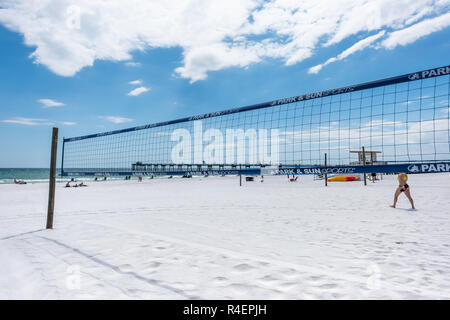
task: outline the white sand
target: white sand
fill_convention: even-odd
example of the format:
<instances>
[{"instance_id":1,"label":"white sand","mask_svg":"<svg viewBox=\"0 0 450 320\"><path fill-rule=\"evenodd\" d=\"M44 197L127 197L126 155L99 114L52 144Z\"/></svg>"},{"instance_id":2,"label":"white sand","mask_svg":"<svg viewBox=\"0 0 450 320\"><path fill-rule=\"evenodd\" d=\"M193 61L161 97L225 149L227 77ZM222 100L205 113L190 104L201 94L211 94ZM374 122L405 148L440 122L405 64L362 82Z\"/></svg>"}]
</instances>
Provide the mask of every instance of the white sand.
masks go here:
<instances>
[{"instance_id":1,"label":"white sand","mask_svg":"<svg viewBox=\"0 0 450 320\"><path fill-rule=\"evenodd\" d=\"M216 177L185 179L157 179L143 181L90 182L89 187L65 189L62 184L57 184L55 230L42 230L45 224L48 184L0 185L0 298L113 299L183 299L187 298L222 299L372 299L377 298L400 299L450 299L450 199L449 174L410 175L411 191L419 210L410 212L407 200L402 194L397 209L389 208L396 183L393 176L386 176L383 181L364 187L361 182L330 183L327 189L322 182L303 176L295 183L289 183L285 177L266 177L264 182L249 182L240 187L238 177Z\"/></svg>"}]
</instances>

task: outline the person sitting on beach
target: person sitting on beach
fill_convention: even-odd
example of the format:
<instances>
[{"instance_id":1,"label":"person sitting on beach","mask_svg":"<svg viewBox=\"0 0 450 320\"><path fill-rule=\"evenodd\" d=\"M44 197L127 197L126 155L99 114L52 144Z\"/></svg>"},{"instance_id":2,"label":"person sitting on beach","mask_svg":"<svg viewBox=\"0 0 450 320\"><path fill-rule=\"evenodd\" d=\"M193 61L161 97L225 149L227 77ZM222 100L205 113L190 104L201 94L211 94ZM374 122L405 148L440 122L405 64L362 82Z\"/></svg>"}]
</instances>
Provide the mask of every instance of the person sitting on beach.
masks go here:
<instances>
[{"instance_id":1,"label":"person sitting on beach","mask_svg":"<svg viewBox=\"0 0 450 320\"><path fill-rule=\"evenodd\" d=\"M413 210L414 209L415 209L413 200L410 193L410 188L408 184L407 183L408 178L406 173L399 173L397 178L399 182L399 185L396 190L394 196L394 201L393 205L391 205L392 208L396 208L397 201L400 194L403 192L410 202Z\"/></svg>"},{"instance_id":2,"label":"person sitting on beach","mask_svg":"<svg viewBox=\"0 0 450 320\"><path fill-rule=\"evenodd\" d=\"M87 187L87 185L82 182L77 186L82 187Z\"/></svg>"},{"instance_id":3,"label":"person sitting on beach","mask_svg":"<svg viewBox=\"0 0 450 320\"><path fill-rule=\"evenodd\" d=\"M67 189L67 187L71 187L70 184L70 182L67 182L65 186Z\"/></svg>"},{"instance_id":4,"label":"person sitting on beach","mask_svg":"<svg viewBox=\"0 0 450 320\"><path fill-rule=\"evenodd\" d=\"M14 181L14 183L17 184L28 184L26 182L22 180L18 180L18 182L15 178Z\"/></svg>"}]
</instances>

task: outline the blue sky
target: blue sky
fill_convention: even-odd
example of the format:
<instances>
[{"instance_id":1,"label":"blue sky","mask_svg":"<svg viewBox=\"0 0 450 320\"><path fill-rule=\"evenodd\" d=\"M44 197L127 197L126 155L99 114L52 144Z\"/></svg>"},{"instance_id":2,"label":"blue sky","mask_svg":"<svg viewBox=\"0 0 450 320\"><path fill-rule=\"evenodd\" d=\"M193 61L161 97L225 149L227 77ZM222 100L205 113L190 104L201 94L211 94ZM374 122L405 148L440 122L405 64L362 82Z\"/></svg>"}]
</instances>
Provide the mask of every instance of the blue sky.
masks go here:
<instances>
[{"instance_id":1,"label":"blue sky","mask_svg":"<svg viewBox=\"0 0 450 320\"><path fill-rule=\"evenodd\" d=\"M450 46L450 31L444 18L449 18L448 2L425 1L411 12L400 12L389 21L382 21L369 28L356 19L354 32L344 31L350 28L335 22L333 34L316 34L316 42L303 53L303 44L296 44L308 37L307 26L299 25L291 35L283 31L286 26L261 26L261 20L279 11L273 11L277 1L259 2L253 7L250 2L235 15L246 21L247 26L234 22L245 31L217 36L211 41L185 43L185 38L168 29L167 35L156 34L146 39L142 34L150 34L154 25L139 30L140 43L132 43L137 31L133 25L132 12L121 37L131 43L119 48L115 39L111 39L99 29L85 27L82 18L73 40L54 35L51 28L60 28L57 23L47 26L45 36L28 27L31 23L40 26L45 23L27 15L28 10L37 10L5 1L0 1L0 90L0 167L47 167L49 162L51 127L56 125L60 130L60 136L70 137L151 123L262 102L432 68L449 64ZM83 38L75 45L79 33L86 37L94 36L102 44L93 49ZM39 8L40 12L56 19L59 15L47 7ZM135 88L143 88L140 95L129 95ZM216 22L207 20L204 25L212 28ZM72 11L61 5L60 11L66 14ZM205 48L213 48L210 55L204 55ZM360 15L364 15L368 8L362 5ZM71 1L62 1L70 9ZM209 33L205 31L202 39L208 38ZM140 79L139 85L129 83ZM86 8L81 3L81 15ZM227 39L234 36L233 45ZM239 6L238 2L229 5ZM280 46L274 49L274 43Z\"/></svg>"}]
</instances>

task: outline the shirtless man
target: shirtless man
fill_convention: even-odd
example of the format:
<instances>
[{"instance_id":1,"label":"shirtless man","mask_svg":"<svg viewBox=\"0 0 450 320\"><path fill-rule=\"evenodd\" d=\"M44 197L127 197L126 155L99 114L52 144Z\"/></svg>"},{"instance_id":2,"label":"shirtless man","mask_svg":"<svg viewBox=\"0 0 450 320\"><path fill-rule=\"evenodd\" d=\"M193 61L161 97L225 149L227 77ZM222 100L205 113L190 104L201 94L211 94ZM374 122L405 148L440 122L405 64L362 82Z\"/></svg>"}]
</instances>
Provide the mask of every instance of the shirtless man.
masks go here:
<instances>
[{"instance_id":1,"label":"shirtless man","mask_svg":"<svg viewBox=\"0 0 450 320\"><path fill-rule=\"evenodd\" d=\"M406 173L399 173L397 178L399 182L399 185L395 192L394 197L394 204L390 206L393 208L396 208L396 204L399 196L403 191L405 195L411 203L412 209L415 209L413 200L410 193L410 188L408 184L407 183L408 178Z\"/></svg>"}]
</instances>

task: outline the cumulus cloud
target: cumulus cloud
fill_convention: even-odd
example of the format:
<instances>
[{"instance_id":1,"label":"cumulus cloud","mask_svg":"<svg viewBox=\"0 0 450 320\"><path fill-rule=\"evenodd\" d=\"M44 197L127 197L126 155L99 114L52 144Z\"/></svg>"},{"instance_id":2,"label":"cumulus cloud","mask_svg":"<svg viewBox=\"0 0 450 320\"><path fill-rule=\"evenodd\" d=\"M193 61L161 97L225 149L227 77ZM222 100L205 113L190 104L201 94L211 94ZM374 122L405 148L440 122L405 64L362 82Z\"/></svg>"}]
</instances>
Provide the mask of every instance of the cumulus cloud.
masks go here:
<instances>
[{"instance_id":1,"label":"cumulus cloud","mask_svg":"<svg viewBox=\"0 0 450 320\"><path fill-rule=\"evenodd\" d=\"M125 2L120 0L99 1L79 0L0 0L0 23L13 30L23 34L26 45L36 47L31 57L35 63L43 64L56 74L64 76L72 76L83 68L92 66L95 60L123 61L127 66L138 66L133 60L132 52L161 48L180 47L183 53L182 64L175 69L175 74L192 82L205 79L209 72L231 67L247 67L268 58L281 59L287 66L299 63L312 56L323 47L330 47L354 36L366 38L384 31L386 35L377 39L378 43L386 38L380 48L392 48L398 45L405 45L447 26L450 0L380 0L376 1L358 0L306 0L302 1L290 0L188 0L184 1L170 0L159 1L131 0Z\"/></svg>"},{"instance_id":2,"label":"cumulus cloud","mask_svg":"<svg viewBox=\"0 0 450 320\"><path fill-rule=\"evenodd\" d=\"M106 120L113 123L118 124L124 123L131 122L134 120L132 119L123 117L115 116L99 116L98 118Z\"/></svg>"},{"instance_id":3,"label":"cumulus cloud","mask_svg":"<svg viewBox=\"0 0 450 320\"><path fill-rule=\"evenodd\" d=\"M140 87L136 88L132 90L128 93L128 96L137 96L141 94L150 90L151 89L143 86Z\"/></svg>"},{"instance_id":4,"label":"cumulus cloud","mask_svg":"<svg viewBox=\"0 0 450 320\"><path fill-rule=\"evenodd\" d=\"M51 99L39 99L38 102L40 102L43 106L45 108L57 107L64 106L65 104L61 102L56 101Z\"/></svg>"}]
</instances>

